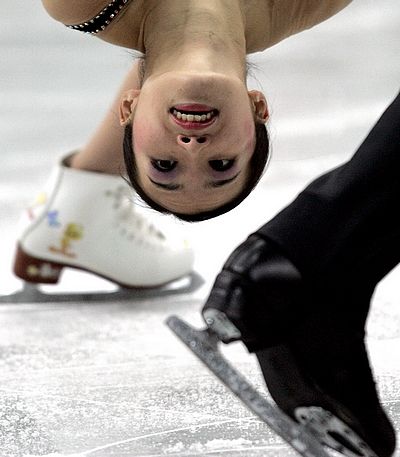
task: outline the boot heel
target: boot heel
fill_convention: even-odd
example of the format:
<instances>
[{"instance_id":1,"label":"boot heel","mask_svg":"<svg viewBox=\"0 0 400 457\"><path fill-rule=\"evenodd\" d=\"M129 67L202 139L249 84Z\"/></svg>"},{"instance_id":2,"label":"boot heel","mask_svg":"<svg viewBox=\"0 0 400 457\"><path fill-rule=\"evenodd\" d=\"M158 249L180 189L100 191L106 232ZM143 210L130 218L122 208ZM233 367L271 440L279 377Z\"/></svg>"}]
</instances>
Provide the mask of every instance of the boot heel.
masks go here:
<instances>
[{"instance_id":1,"label":"boot heel","mask_svg":"<svg viewBox=\"0 0 400 457\"><path fill-rule=\"evenodd\" d=\"M15 275L25 281L33 283L54 284L58 283L62 271L64 267L64 265L48 261L35 258L24 252L20 246L18 246L14 262L13 270Z\"/></svg>"}]
</instances>

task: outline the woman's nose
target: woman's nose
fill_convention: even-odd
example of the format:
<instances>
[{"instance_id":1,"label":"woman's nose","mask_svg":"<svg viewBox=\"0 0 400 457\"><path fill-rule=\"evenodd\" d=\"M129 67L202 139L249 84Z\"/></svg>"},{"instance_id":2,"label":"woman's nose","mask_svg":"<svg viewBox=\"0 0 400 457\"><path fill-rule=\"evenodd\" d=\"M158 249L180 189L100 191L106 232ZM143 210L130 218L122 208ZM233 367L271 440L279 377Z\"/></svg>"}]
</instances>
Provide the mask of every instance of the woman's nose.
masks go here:
<instances>
[{"instance_id":1,"label":"woman's nose","mask_svg":"<svg viewBox=\"0 0 400 457\"><path fill-rule=\"evenodd\" d=\"M178 143L183 146L189 151L197 151L201 149L206 145L208 144L209 140L209 138L205 136L189 136L179 135L178 138Z\"/></svg>"}]
</instances>

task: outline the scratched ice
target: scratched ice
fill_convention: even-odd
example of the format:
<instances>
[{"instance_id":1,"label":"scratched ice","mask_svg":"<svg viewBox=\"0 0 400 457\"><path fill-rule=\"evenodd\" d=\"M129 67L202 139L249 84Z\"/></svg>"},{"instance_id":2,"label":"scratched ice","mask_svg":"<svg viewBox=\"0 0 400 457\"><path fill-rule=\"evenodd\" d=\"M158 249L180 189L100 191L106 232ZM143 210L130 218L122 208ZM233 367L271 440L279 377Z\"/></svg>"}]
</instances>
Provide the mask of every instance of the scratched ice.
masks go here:
<instances>
[{"instance_id":1,"label":"scratched ice","mask_svg":"<svg viewBox=\"0 0 400 457\"><path fill-rule=\"evenodd\" d=\"M260 68L250 80L249 89L264 88L272 114L269 126L273 143L273 161L257 190L234 212L215 220L185 228L196 251L196 271L206 280L205 286L193 294L90 303L84 302L0 305L0 457L197 457L296 457L275 434L257 420L193 357L162 323L169 314L177 314L193 324L200 325L199 311L215 275L232 248L289 202L312 178L346 160L362 140L374 121L397 91L400 74L398 27L400 20L400 1L394 0L356 1L338 17L252 57ZM0 295L21 287L10 271L20 210L39 192L57 158L83 144L104 113L132 59L130 53L66 29L48 18L38 2L8 2L0 29L0 141L1 145L0 190ZM399 268L384 280L375 293L368 329L368 345L382 400L400 433L400 347ZM110 290L110 284L89 275L68 271L57 291ZM259 390L264 387L255 363L238 344L225 349L231 361ZM57 223L56 213L48 223Z\"/></svg>"}]
</instances>

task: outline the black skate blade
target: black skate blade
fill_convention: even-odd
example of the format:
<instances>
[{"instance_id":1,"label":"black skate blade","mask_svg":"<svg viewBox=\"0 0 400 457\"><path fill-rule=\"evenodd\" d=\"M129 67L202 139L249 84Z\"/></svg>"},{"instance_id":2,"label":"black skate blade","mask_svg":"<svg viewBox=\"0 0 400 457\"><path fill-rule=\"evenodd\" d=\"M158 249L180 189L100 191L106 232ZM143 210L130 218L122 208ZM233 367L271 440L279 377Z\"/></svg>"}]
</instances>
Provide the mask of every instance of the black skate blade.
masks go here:
<instances>
[{"instance_id":1,"label":"black skate blade","mask_svg":"<svg viewBox=\"0 0 400 457\"><path fill-rule=\"evenodd\" d=\"M39 285L33 283L23 282L21 289L10 294L6 295L0 295L0 304L13 304L22 303L26 304L39 303L48 303L95 302L130 301L164 297L172 295L191 293L195 291L203 285L204 281L202 277L193 271L186 277L179 281L174 281L164 286L149 288L139 288L135 289L119 287L114 291L64 292L44 292Z\"/></svg>"},{"instance_id":2,"label":"black skate blade","mask_svg":"<svg viewBox=\"0 0 400 457\"><path fill-rule=\"evenodd\" d=\"M296 451L304 457L329 457L329 455L313 435L300 425L287 416L271 404L255 390L240 373L235 370L222 355L218 348L219 339L209 329L199 330L193 328L176 316L170 316L165 323L178 337L212 372L230 390L253 412Z\"/></svg>"}]
</instances>

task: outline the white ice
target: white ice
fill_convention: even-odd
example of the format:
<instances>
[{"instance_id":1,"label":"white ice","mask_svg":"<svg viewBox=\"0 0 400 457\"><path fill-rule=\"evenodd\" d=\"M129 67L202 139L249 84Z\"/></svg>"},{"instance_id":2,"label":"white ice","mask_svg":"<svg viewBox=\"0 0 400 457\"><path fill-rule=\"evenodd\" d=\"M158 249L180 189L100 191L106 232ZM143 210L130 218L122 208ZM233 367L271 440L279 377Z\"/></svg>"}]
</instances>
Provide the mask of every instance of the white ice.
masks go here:
<instances>
[{"instance_id":1,"label":"white ice","mask_svg":"<svg viewBox=\"0 0 400 457\"><path fill-rule=\"evenodd\" d=\"M184 230L196 249L196 271L206 283L194 293L160 298L152 296L117 302L0 305L0 457L42 456L55 457L157 457L161 456L266 457L294 456L293 452L231 396L165 327L163 320L173 312L200 326L199 311L217 271L235 246L283 207L313 178L349 158L400 87L400 3L396 0L356 0L345 11L320 26L291 38L251 59L259 65L250 81L250 88L264 88L272 114L270 128L273 145L273 160L258 189L236 210L216 220L188 226L170 220L162 221L172 230ZM2 295L21 286L10 270L15 243L15 228L21 211L43 184L53 164L66 152L80 146L103 115L132 59L128 52L66 29L48 18L38 2L9 2L2 12L0 32L0 153L0 217L0 286ZM400 346L399 269L395 269L377 288L368 325L368 346L383 403L400 433ZM69 271L57 290L72 291L90 289L112 290L114 286L90 275ZM255 362L238 343L226 349L226 353L244 373L262 390L262 380Z\"/></svg>"}]
</instances>

